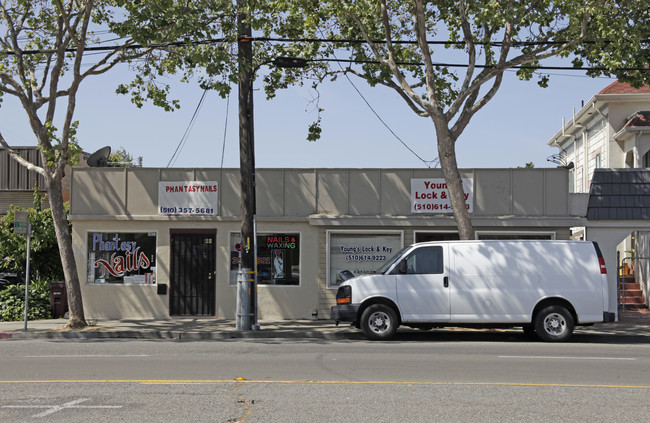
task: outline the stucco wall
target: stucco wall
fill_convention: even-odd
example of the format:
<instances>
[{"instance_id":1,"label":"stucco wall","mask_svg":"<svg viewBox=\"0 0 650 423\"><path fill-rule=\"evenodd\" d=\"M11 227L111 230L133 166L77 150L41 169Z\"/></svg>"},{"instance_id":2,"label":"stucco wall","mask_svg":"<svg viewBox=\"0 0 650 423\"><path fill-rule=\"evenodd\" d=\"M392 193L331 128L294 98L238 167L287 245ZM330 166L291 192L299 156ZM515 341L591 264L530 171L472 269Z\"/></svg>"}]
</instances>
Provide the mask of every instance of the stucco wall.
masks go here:
<instances>
[{"instance_id":1,"label":"stucco wall","mask_svg":"<svg viewBox=\"0 0 650 423\"><path fill-rule=\"evenodd\" d=\"M361 216L411 216L411 178L443 178L440 169L261 169L256 172L258 216L262 218L284 217L305 218L314 214ZM145 216L158 219L158 181L217 181L219 188L219 201L217 217L209 220L239 218L239 174L237 169L158 169L136 168L75 168L71 204L71 215L77 218L101 217L127 219ZM568 215L568 172L564 169L478 169L461 171L461 176L474 180L474 217L508 215L534 217Z\"/></svg>"},{"instance_id":2,"label":"stucco wall","mask_svg":"<svg viewBox=\"0 0 650 423\"><path fill-rule=\"evenodd\" d=\"M90 319L169 319L169 293L160 296L157 292L157 284L170 284L169 261L170 253L170 229L204 229L217 231L216 250L216 292L215 297L216 311L215 318L235 319L236 285L229 285L230 253L228 249L230 233L239 232L239 223L175 222L171 224L164 221L122 221L117 224L113 221L100 220L96 221L78 221L74 223L72 233L78 272L80 277L86 317ZM139 285L99 284L87 283L87 237L89 232L156 232L157 238L156 284ZM260 319L294 319L311 317L318 308L318 280L316 272L301 272L300 286L281 286L259 285L258 292ZM318 269L319 254L317 249L308 246L318 244L318 229L305 224L268 222L259 228L260 232L286 232L299 233L301 245L300 268Z\"/></svg>"}]
</instances>

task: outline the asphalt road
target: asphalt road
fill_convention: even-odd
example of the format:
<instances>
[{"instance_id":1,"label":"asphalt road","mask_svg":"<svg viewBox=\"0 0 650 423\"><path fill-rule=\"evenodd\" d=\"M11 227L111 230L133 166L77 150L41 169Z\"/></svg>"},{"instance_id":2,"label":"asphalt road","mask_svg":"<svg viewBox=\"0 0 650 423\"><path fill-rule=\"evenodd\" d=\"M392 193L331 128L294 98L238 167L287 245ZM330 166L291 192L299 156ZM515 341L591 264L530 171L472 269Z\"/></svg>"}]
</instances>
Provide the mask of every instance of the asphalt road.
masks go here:
<instances>
[{"instance_id":1,"label":"asphalt road","mask_svg":"<svg viewBox=\"0 0 650 423\"><path fill-rule=\"evenodd\" d=\"M398 341L394 342L286 340L180 341L135 341L131 340L67 341L24 340L0 342L0 421L97 422L109 421L168 422L361 422L433 422L612 421L647 422L650 415L650 344L644 344L501 342L496 336L494 342L464 342Z\"/></svg>"}]
</instances>

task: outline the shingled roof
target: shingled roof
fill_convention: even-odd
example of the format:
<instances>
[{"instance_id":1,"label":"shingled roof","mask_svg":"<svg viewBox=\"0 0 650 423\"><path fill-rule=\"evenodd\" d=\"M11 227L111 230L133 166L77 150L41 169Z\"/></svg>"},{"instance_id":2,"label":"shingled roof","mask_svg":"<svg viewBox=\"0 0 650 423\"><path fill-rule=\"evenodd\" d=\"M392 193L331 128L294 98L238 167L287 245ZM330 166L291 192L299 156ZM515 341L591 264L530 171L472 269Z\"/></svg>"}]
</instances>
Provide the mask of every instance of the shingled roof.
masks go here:
<instances>
[{"instance_id":1,"label":"shingled roof","mask_svg":"<svg viewBox=\"0 0 650 423\"><path fill-rule=\"evenodd\" d=\"M650 86L644 85L639 88L633 88L627 83L616 81L611 84L599 92L600 95L607 94L645 94L650 93Z\"/></svg>"},{"instance_id":2,"label":"shingled roof","mask_svg":"<svg viewBox=\"0 0 650 423\"><path fill-rule=\"evenodd\" d=\"M650 169L608 169L602 168L594 171L589 197L587 216L587 220L650 220Z\"/></svg>"}]
</instances>

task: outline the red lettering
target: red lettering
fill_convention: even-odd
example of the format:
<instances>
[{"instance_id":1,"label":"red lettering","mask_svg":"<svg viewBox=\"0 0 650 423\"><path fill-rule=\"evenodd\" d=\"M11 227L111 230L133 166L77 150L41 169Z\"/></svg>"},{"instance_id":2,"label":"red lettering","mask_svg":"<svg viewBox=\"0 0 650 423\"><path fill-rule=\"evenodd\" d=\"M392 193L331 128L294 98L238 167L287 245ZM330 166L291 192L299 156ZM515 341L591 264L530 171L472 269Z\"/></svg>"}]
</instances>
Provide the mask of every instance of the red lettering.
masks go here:
<instances>
[{"instance_id":1,"label":"red lettering","mask_svg":"<svg viewBox=\"0 0 650 423\"><path fill-rule=\"evenodd\" d=\"M115 257L114 258L115 254L114 252L111 258L113 263L113 268L115 272L121 275L123 275L128 267L125 264L125 257L121 256Z\"/></svg>"},{"instance_id":2,"label":"red lettering","mask_svg":"<svg viewBox=\"0 0 650 423\"><path fill-rule=\"evenodd\" d=\"M134 250L134 253L126 252L125 256L116 256L116 252L111 255L110 262L103 259L96 260L94 264L95 269L103 265L101 277L106 277L106 272L115 277L123 277L128 272L134 272L140 269L150 268L151 262L143 251L139 253L140 248L139 247Z\"/></svg>"},{"instance_id":3,"label":"red lettering","mask_svg":"<svg viewBox=\"0 0 650 423\"><path fill-rule=\"evenodd\" d=\"M150 262L148 258L144 252L141 252L140 255L137 265L134 270L140 269L144 269L149 267L151 263Z\"/></svg>"},{"instance_id":4,"label":"red lettering","mask_svg":"<svg viewBox=\"0 0 650 423\"><path fill-rule=\"evenodd\" d=\"M439 195L435 192L425 193L416 192L415 194L415 198L418 199L435 199L439 198L436 196Z\"/></svg>"}]
</instances>

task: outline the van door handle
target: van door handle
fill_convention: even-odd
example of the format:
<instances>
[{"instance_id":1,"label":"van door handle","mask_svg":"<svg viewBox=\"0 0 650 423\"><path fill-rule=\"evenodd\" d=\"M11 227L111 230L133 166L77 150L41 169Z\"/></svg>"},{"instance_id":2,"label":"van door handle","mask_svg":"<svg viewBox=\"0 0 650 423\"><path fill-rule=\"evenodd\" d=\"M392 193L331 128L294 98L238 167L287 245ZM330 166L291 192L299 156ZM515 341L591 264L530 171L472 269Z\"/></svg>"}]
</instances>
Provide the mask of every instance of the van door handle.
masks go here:
<instances>
[{"instance_id":1,"label":"van door handle","mask_svg":"<svg viewBox=\"0 0 650 423\"><path fill-rule=\"evenodd\" d=\"M447 276L445 276L443 280L444 286L446 288L450 287L449 286L449 280Z\"/></svg>"}]
</instances>

